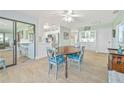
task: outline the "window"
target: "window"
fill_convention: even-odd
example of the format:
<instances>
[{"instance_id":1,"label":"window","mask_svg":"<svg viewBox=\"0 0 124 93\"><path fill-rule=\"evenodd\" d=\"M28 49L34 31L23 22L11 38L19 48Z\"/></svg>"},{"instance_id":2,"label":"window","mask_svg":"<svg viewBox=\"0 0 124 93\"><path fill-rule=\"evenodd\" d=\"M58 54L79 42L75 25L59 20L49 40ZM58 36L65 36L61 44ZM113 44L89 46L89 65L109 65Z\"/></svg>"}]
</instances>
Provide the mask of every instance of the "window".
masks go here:
<instances>
[{"instance_id":1,"label":"window","mask_svg":"<svg viewBox=\"0 0 124 93\"><path fill-rule=\"evenodd\" d=\"M95 42L96 38L96 31L94 30L89 30L87 31L81 31L79 35L80 35L80 42Z\"/></svg>"},{"instance_id":2,"label":"window","mask_svg":"<svg viewBox=\"0 0 124 93\"><path fill-rule=\"evenodd\" d=\"M119 33L118 40L119 38L119 43L124 43L124 24L123 24L119 26L118 31L119 29Z\"/></svg>"}]
</instances>

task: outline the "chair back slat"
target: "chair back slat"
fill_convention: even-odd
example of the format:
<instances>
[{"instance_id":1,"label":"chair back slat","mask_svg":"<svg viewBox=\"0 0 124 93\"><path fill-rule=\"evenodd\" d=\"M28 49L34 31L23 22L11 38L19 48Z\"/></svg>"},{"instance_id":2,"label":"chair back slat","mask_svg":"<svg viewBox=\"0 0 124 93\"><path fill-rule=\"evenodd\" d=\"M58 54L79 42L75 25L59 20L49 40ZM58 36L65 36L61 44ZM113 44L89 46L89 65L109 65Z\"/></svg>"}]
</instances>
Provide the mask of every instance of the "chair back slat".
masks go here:
<instances>
[{"instance_id":1,"label":"chair back slat","mask_svg":"<svg viewBox=\"0 0 124 93\"><path fill-rule=\"evenodd\" d=\"M79 48L81 49L80 50L79 59L82 60L84 55L84 51L85 47L83 46Z\"/></svg>"},{"instance_id":2,"label":"chair back slat","mask_svg":"<svg viewBox=\"0 0 124 93\"><path fill-rule=\"evenodd\" d=\"M48 59L53 58L57 59L56 58L56 49L54 48L47 48L47 55Z\"/></svg>"}]
</instances>

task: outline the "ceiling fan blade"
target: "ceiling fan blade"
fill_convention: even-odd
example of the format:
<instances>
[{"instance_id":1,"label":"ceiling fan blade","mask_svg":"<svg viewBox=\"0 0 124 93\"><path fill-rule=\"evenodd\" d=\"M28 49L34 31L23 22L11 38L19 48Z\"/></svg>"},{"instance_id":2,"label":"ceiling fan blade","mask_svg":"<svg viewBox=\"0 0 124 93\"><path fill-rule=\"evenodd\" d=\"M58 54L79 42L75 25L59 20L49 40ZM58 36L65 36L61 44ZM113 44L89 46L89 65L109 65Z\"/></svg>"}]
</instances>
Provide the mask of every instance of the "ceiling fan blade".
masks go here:
<instances>
[{"instance_id":1,"label":"ceiling fan blade","mask_svg":"<svg viewBox=\"0 0 124 93\"><path fill-rule=\"evenodd\" d=\"M72 10L68 10L68 13L66 14L73 14L73 11Z\"/></svg>"},{"instance_id":2,"label":"ceiling fan blade","mask_svg":"<svg viewBox=\"0 0 124 93\"><path fill-rule=\"evenodd\" d=\"M60 16L65 17L66 15L65 14L57 13L53 13L53 16L57 15L55 16Z\"/></svg>"},{"instance_id":3,"label":"ceiling fan blade","mask_svg":"<svg viewBox=\"0 0 124 93\"><path fill-rule=\"evenodd\" d=\"M79 15L78 15L75 14L70 16L74 17L83 17L85 15Z\"/></svg>"}]
</instances>

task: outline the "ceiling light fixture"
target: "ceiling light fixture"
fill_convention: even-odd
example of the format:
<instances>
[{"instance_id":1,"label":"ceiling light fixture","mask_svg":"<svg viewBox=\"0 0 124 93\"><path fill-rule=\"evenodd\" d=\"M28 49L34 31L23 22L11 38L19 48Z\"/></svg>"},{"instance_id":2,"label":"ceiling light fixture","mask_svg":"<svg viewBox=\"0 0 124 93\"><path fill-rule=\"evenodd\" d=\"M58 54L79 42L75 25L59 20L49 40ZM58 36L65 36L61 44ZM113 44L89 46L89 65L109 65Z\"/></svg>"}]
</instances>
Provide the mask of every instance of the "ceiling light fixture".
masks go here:
<instances>
[{"instance_id":1,"label":"ceiling light fixture","mask_svg":"<svg viewBox=\"0 0 124 93\"><path fill-rule=\"evenodd\" d=\"M74 21L76 17L77 18L85 16L81 14L82 15L78 14L79 13L73 10L63 10L65 11L61 11L60 13L54 13L60 16L62 16L62 20L69 23Z\"/></svg>"},{"instance_id":2,"label":"ceiling light fixture","mask_svg":"<svg viewBox=\"0 0 124 93\"><path fill-rule=\"evenodd\" d=\"M50 27L51 26L47 23L42 27L45 29L49 29Z\"/></svg>"},{"instance_id":3,"label":"ceiling light fixture","mask_svg":"<svg viewBox=\"0 0 124 93\"><path fill-rule=\"evenodd\" d=\"M65 16L63 19L64 21L70 23L71 21L72 23L74 19L70 16Z\"/></svg>"}]
</instances>

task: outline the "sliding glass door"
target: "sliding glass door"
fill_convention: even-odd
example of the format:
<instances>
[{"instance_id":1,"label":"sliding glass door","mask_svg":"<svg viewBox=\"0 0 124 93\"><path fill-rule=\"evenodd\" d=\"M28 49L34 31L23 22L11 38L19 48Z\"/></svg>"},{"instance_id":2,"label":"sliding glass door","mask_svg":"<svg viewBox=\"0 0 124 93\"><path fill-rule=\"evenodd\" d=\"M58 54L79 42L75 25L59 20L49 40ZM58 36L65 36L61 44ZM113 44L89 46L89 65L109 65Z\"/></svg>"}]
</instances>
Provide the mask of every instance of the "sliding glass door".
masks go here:
<instances>
[{"instance_id":1,"label":"sliding glass door","mask_svg":"<svg viewBox=\"0 0 124 93\"><path fill-rule=\"evenodd\" d=\"M14 22L12 21L0 18L0 58L4 59L7 66L8 65L14 65L15 64L15 60L14 55L15 55L14 50L15 50L14 37L14 25L13 27Z\"/></svg>"},{"instance_id":2,"label":"sliding glass door","mask_svg":"<svg viewBox=\"0 0 124 93\"><path fill-rule=\"evenodd\" d=\"M34 43L35 39L34 36L35 38L34 25L21 22L16 22L16 37L17 51L17 62L20 63L27 62L25 61L31 60L35 58L35 41Z\"/></svg>"},{"instance_id":3,"label":"sliding glass door","mask_svg":"<svg viewBox=\"0 0 124 93\"><path fill-rule=\"evenodd\" d=\"M29 60L35 59L35 25L33 24L23 22L10 19L0 17L0 59L4 59L7 66L17 65L15 64L20 63L21 63L25 62Z\"/></svg>"}]
</instances>

